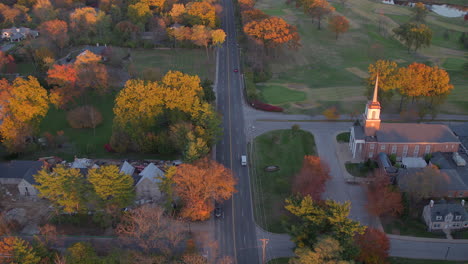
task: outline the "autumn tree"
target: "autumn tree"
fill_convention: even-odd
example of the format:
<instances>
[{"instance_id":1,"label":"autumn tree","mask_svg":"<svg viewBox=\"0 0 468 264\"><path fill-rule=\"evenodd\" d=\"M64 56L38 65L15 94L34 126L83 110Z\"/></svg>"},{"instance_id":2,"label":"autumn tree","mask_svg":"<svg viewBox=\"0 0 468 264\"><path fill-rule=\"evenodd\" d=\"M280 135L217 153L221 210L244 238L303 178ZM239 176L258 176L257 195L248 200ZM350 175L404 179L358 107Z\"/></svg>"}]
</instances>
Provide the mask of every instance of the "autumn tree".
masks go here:
<instances>
[{"instance_id":1,"label":"autumn tree","mask_svg":"<svg viewBox=\"0 0 468 264\"><path fill-rule=\"evenodd\" d=\"M320 31L321 27L321 21L322 19L330 14L335 11L335 8L329 4L329 2L325 0L302 0L301 3L303 7L305 13L312 17L316 19L318 23L318 28Z\"/></svg>"},{"instance_id":2,"label":"autumn tree","mask_svg":"<svg viewBox=\"0 0 468 264\"><path fill-rule=\"evenodd\" d=\"M241 13L242 17L243 24L246 24L252 21L257 20L262 20L268 18L270 16L259 9L251 9L249 10L244 11Z\"/></svg>"},{"instance_id":3,"label":"autumn tree","mask_svg":"<svg viewBox=\"0 0 468 264\"><path fill-rule=\"evenodd\" d=\"M78 242L67 248L66 257L66 263L69 264L79 264L92 263L96 263L100 260L99 259L93 247L89 243L85 242Z\"/></svg>"},{"instance_id":4,"label":"autumn tree","mask_svg":"<svg viewBox=\"0 0 468 264\"><path fill-rule=\"evenodd\" d=\"M433 34L430 28L424 24L417 24L412 22L403 24L398 27L393 29L393 31L399 40L400 39L407 47L409 53L413 46L415 51L421 47L429 47L431 43Z\"/></svg>"},{"instance_id":5,"label":"autumn tree","mask_svg":"<svg viewBox=\"0 0 468 264\"><path fill-rule=\"evenodd\" d=\"M343 260L341 256L343 249L340 245L339 241L329 236L320 236L312 249L305 247L295 249L294 254L295 252L296 257L290 259L289 264L347 264L351 264L354 262Z\"/></svg>"},{"instance_id":6,"label":"autumn tree","mask_svg":"<svg viewBox=\"0 0 468 264\"><path fill-rule=\"evenodd\" d=\"M369 227L367 227L366 231L362 234L355 236L355 243L359 246L360 250L358 255L357 260L363 263L370 264L384 264L389 263L387 259L389 255L390 243L388 238L386 234L380 230Z\"/></svg>"},{"instance_id":7,"label":"autumn tree","mask_svg":"<svg viewBox=\"0 0 468 264\"><path fill-rule=\"evenodd\" d=\"M244 32L255 40L259 41L267 47L274 47L282 45L286 45L291 48L295 48L299 46L299 40L300 38L298 33L296 27L289 24L281 18L277 17L272 17L261 20L248 23L244 26Z\"/></svg>"},{"instance_id":8,"label":"autumn tree","mask_svg":"<svg viewBox=\"0 0 468 264\"><path fill-rule=\"evenodd\" d=\"M76 8L70 15L70 30L74 35L76 39L81 40L89 41L91 35L97 33L97 25L100 19L104 18L104 12L91 7L83 7L81 8Z\"/></svg>"},{"instance_id":9,"label":"autumn tree","mask_svg":"<svg viewBox=\"0 0 468 264\"><path fill-rule=\"evenodd\" d=\"M40 22L44 22L55 19L57 16L57 12L49 0L37 0L33 7L33 9L34 17L38 19Z\"/></svg>"},{"instance_id":10,"label":"autumn tree","mask_svg":"<svg viewBox=\"0 0 468 264\"><path fill-rule=\"evenodd\" d=\"M413 17L412 19L416 22L421 23L425 22L425 19L429 11L426 7L424 3L420 2L419 2L415 4L414 8L410 9L413 13Z\"/></svg>"},{"instance_id":11,"label":"autumn tree","mask_svg":"<svg viewBox=\"0 0 468 264\"><path fill-rule=\"evenodd\" d=\"M214 6L207 2L203 1L204 2L190 2L185 6L186 12L186 20L189 24L194 25L203 25L212 28L214 28L216 24L216 14Z\"/></svg>"},{"instance_id":12,"label":"autumn tree","mask_svg":"<svg viewBox=\"0 0 468 264\"><path fill-rule=\"evenodd\" d=\"M36 174L34 178L37 183L36 187L39 193L38 195L51 201L56 207L58 211L62 211L67 213L80 212L86 209L86 181L85 176L81 173L79 169L69 168L60 165L54 168L53 172L49 172L45 169L43 169Z\"/></svg>"},{"instance_id":13,"label":"autumn tree","mask_svg":"<svg viewBox=\"0 0 468 264\"><path fill-rule=\"evenodd\" d=\"M220 201L229 199L235 191L236 180L233 176L231 171L215 161L205 158L192 164L185 164L179 165L173 179L177 195L181 198L185 205L181 212L182 216L191 220L203 220L208 219L213 209L213 200L220 202Z\"/></svg>"},{"instance_id":14,"label":"autumn tree","mask_svg":"<svg viewBox=\"0 0 468 264\"><path fill-rule=\"evenodd\" d=\"M378 82L379 96L383 92L387 92L399 88L398 66L396 62L387 60L377 60L374 64L370 64L368 68L369 76L367 79L368 89L368 94L371 95L374 88L378 75Z\"/></svg>"},{"instance_id":15,"label":"autumn tree","mask_svg":"<svg viewBox=\"0 0 468 264\"><path fill-rule=\"evenodd\" d=\"M43 36L51 40L57 47L60 51L60 54L62 54L62 51L65 46L68 42L69 38L68 37L68 26L66 22L61 20L56 19L54 20L50 20L42 23L38 28L41 34L41 36Z\"/></svg>"},{"instance_id":16,"label":"autumn tree","mask_svg":"<svg viewBox=\"0 0 468 264\"><path fill-rule=\"evenodd\" d=\"M358 253L353 241L353 237L357 234L362 234L365 228L358 223L348 218L350 210L350 202L342 204L332 200L328 200L321 202L314 201L310 195L304 197L296 196L286 199L286 203L285 208L296 217L289 230L293 240L298 247L306 247L313 248L319 234L328 234L338 241L343 249L341 256L346 259L351 259Z\"/></svg>"},{"instance_id":17,"label":"autumn tree","mask_svg":"<svg viewBox=\"0 0 468 264\"><path fill-rule=\"evenodd\" d=\"M374 180L369 184L367 191L368 202L366 206L369 213L375 216L390 215L396 216L403 212L403 207L401 193L393 187L388 176L384 175L381 173L376 173Z\"/></svg>"},{"instance_id":18,"label":"autumn tree","mask_svg":"<svg viewBox=\"0 0 468 264\"><path fill-rule=\"evenodd\" d=\"M8 65L15 61L14 60L13 56L6 53L2 51L0 51L0 72L3 72L4 68L6 68L7 64Z\"/></svg>"},{"instance_id":19,"label":"autumn tree","mask_svg":"<svg viewBox=\"0 0 468 264\"><path fill-rule=\"evenodd\" d=\"M192 132L193 126L191 123L185 122L180 122L170 126L170 139L175 148L181 151L185 150L186 147L188 142L188 133Z\"/></svg>"},{"instance_id":20,"label":"autumn tree","mask_svg":"<svg viewBox=\"0 0 468 264\"><path fill-rule=\"evenodd\" d=\"M294 194L300 194L303 196L310 195L315 201L321 200L321 195L325 189L325 185L326 181L330 179L329 170L328 166L316 156L312 156L306 155L304 158L301 170L296 175L293 181L292 189Z\"/></svg>"},{"instance_id":21,"label":"autumn tree","mask_svg":"<svg viewBox=\"0 0 468 264\"><path fill-rule=\"evenodd\" d=\"M226 37L226 33L221 29L211 30L211 35L212 45L217 46L221 46L225 41Z\"/></svg>"},{"instance_id":22,"label":"autumn tree","mask_svg":"<svg viewBox=\"0 0 468 264\"><path fill-rule=\"evenodd\" d=\"M412 205L414 206L423 199L434 197L443 196L447 191L450 180L448 175L440 171L437 167L433 166L428 166L419 171L409 175L408 174L403 177L399 180L399 184L401 187L407 194Z\"/></svg>"},{"instance_id":23,"label":"autumn tree","mask_svg":"<svg viewBox=\"0 0 468 264\"><path fill-rule=\"evenodd\" d=\"M78 88L76 85L77 79L78 78L76 68L69 64L67 65L62 65L54 64L47 72L47 81L50 86L53 87L50 92L50 102L58 107L64 107L68 102L72 101L81 96L83 90Z\"/></svg>"},{"instance_id":24,"label":"autumn tree","mask_svg":"<svg viewBox=\"0 0 468 264\"><path fill-rule=\"evenodd\" d=\"M183 20L183 14L186 12L184 4L179 4L177 3L173 5L171 10L169 13L169 14L173 21L177 23L181 23Z\"/></svg>"},{"instance_id":25,"label":"autumn tree","mask_svg":"<svg viewBox=\"0 0 468 264\"><path fill-rule=\"evenodd\" d=\"M14 7L11 7L2 3L0 3L0 19L4 19L3 20L2 22L6 25L14 25L21 13L21 10L18 9Z\"/></svg>"},{"instance_id":26,"label":"autumn tree","mask_svg":"<svg viewBox=\"0 0 468 264\"><path fill-rule=\"evenodd\" d=\"M253 0L239 0L238 2L240 6L241 10L249 10L253 8L255 4L255 1Z\"/></svg>"},{"instance_id":27,"label":"autumn tree","mask_svg":"<svg viewBox=\"0 0 468 264\"><path fill-rule=\"evenodd\" d=\"M206 27L203 25L196 25L192 27L192 30L191 39L194 44L201 47L205 47L207 57L209 57L208 49L208 45L211 39L211 29Z\"/></svg>"},{"instance_id":28,"label":"autumn tree","mask_svg":"<svg viewBox=\"0 0 468 264\"><path fill-rule=\"evenodd\" d=\"M398 76L400 84L400 92L404 95L412 97L425 96L432 97L447 94L453 89L453 85L450 82L450 78L448 74L445 70L441 69L436 66L432 67L421 63L413 63L407 67L399 69Z\"/></svg>"},{"instance_id":29,"label":"autumn tree","mask_svg":"<svg viewBox=\"0 0 468 264\"><path fill-rule=\"evenodd\" d=\"M3 138L3 142L9 152L19 152L24 150L26 145L26 139L34 134L42 118L47 114L49 107L49 100L47 92L39 83L36 78L29 76L27 80L20 77L15 79L11 86L6 80L0 81L0 100L4 103L0 109L0 120L4 120L0 126L0 133Z\"/></svg>"},{"instance_id":30,"label":"autumn tree","mask_svg":"<svg viewBox=\"0 0 468 264\"><path fill-rule=\"evenodd\" d=\"M120 239L125 243L136 244L146 252L156 249L162 250L163 252L168 253L175 249L184 238L184 230L182 227L182 223L171 219L164 215L164 210L158 206L152 205L144 205L131 211L123 216L122 220L117 226L116 231Z\"/></svg>"},{"instance_id":31,"label":"autumn tree","mask_svg":"<svg viewBox=\"0 0 468 264\"><path fill-rule=\"evenodd\" d=\"M334 106L333 106L324 110L322 113L327 119L328 120L335 120L339 118L340 116L338 112L338 109Z\"/></svg>"},{"instance_id":32,"label":"autumn tree","mask_svg":"<svg viewBox=\"0 0 468 264\"><path fill-rule=\"evenodd\" d=\"M36 264L40 262L40 257L35 253L33 249L28 242L18 237L4 237L0 242L0 253L2 256L4 263L11 263L32 264Z\"/></svg>"},{"instance_id":33,"label":"autumn tree","mask_svg":"<svg viewBox=\"0 0 468 264\"><path fill-rule=\"evenodd\" d=\"M335 16L331 16L329 20L329 24L328 24L331 31L335 32L336 36L336 39L338 39L338 35L344 33L348 31L349 27L349 22L346 18L346 17L339 15L333 15Z\"/></svg>"},{"instance_id":34,"label":"autumn tree","mask_svg":"<svg viewBox=\"0 0 468 264\"><path fill-rule=\"evenodd\" d=\"M152 15L152 13L148 4L143 2L138 2L136 3L128 6L128 8L127 15L132 22L136 24L143 24L147 22L148 20Z\"/></svg>"},{"instance_id":35,"label":"autumn tree","mask_svg":"<svg viewBox=\"0 0 468 264\"><path fill-rule=\"evenodd\" d=\"M107 91L109 78L106 67L105 65L100 63L101 61L101 56L97 55L90 51L86 51L78 55L74 64L77 74L77 85L83 90L90 88L95 89L98 93L103 94Z\"/></svg>"},{"instance_id":36,"label":"autumn tree","mask_svg":"<svg viewBox=\"0 0 468 264\"><path fill-rule=\"evenodd\" d=\"M124 41L133 40L134 42L137 38L137 34L140 30L140 28L136 25L129 21L122 21L118 23L117 23L115 27L115 30L120 33L120 35Z\"/></svg>"},{"instance_id":37,"label":"autumn tree","mask_svg":"<svg viewBox=\"0 0 468 264\"><path fill-rule=\"evenodd\" d=\"M120 172L118 167L114 165L110 165L106 166L102 166L99 168L89 170L87 178L92 185L95 192L104 206L104 208L112 210L118 210L126 206L132 202L135 196L133 184L133 179L130 175Z\"/></svg>"}]
</instances>

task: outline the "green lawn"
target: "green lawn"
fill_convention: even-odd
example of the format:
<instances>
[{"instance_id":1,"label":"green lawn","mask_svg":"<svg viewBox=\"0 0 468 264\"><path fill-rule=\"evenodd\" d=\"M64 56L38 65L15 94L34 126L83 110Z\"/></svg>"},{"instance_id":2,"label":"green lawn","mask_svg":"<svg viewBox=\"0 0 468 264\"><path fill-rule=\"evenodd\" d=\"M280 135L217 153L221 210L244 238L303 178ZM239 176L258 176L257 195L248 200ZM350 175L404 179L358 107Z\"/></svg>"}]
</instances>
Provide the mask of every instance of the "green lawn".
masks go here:
<instances>
[{"instance_id":1,"label":"green lawn","mask_svg":"<svg viewBox=\"0 0 468 264\"><path fill-rule=\"evenodd\" d=\"M343 132L345 133L341 133L336 136L336 138L337 142L342 143L348 143L350 138L350 132Z\"/></svg>"},{"instance_id":2,"label":"green lawn","mask_svg":"<svg viewBox=\"0 0 468 264\"><path fill-rule=\"evenodd\" d=\"M46 131L56 136L57 131L63 131L68 143L62 148L51 149L47 148L36 152L32 155L28 155L21 158L34 158L53 155L61 157L71 161L75 155L79 157L102 158L173 158L170 156L162 156L158 155L129 153L125 154L110 153L105 150L104 145L109 142L112 132L113 116L114 118L113 110L115 94L110 94L105 96L93 95L80 99L79 104L82 105L89 104L94 106L99 110L103 117L103 122L94 129L89 128L83 129L76 129L70 127L66 119L67 111L51 107L47 115L40 125L40 133L41 137Z\"/></svg>"},{"instance_id":3,"label":"green lawn","mask_svg":"<svg viewBox=\"0 0 468 264\"><path fill-rule=\"evenodd\" d=\"M251 170L252 176L251 178L254 191L254 203L256 223L266 230L273 232L282 233L285 231L280 221L285 217L284 201L291 193L291 183L293 176L300 170L304 155L312 155L316 154L315 144L313 135L306 131L300 130L294 132L291 130L276 130L259 136L254 141L250 155L252 164ZM264 168L271 165L279 166L279 170L275 172L266 172Z\"/></svg>"},{"instance_id":4,"label":"green lawn","mask_svg":"<svg viewBox=\"0 0 468 264\"><path fill-rule=\"evenodd\" d=\"M391 264L461 264L465 263L466 264L466 262L453 261L441 260L436 260L416 259L412 259L404 258L392 257L390 258L389 259Z\"/></svg>"},{"instance_id":5,"label":"green lawn","mask_svg":"<svg viewBox=\"0 0 468 264\"><path fill-rule=\"evenodd\" d=\"M391 29L409 20L410 8L383 4L378 1L362 0L348 1L348 7L343 8L339 0L330 0L333 6L351 21L350 31L341 35L336 41L334 34L328 30L325 18L322 24L322 30L318 30L316 22L304 14L300 8L295 8L294 4L286 5L282 1L258 0L255 7L269 14L279 16L297 27L303 45L296 51L284 49L269 59L273 78L258 87L266 103L279 104L291 113L317 114L332 103L343 113L350 113L355 111L356 106L366 101L364 80L367 75L367 67L377 59L389 59L398 61L399 65L405 66L413 62L430 63L441 66L454 59L460 64L468 62L468 58L462 57L463 51L458 42L459 33L466 27L462 18L446 18L430 13L427 18L428 24L434 31L434 41L431 47L408 53L405 47L392 36ZM468 78L461 73L461 69L449 72L455 88L440 112L458 114L468 112L466 108L458 105L468 104ZM389 19L384 23L381 30L378 23L380 10ZM290 89L296 87L301 87L293 90L304 93L295 98ZM386 109L387 113L396 113L397 109ZM444 38L445 31L449 32L449 39Z\"/></svg>"},{"instance_id":6,"label":"green lawn","mask_svg":"<svg viewBox=\"0 0 468 264\"><path fill-rule=\"evenodd\" d=\"M302 101L306 99L306 94L303 92L291 90L279 85L269 85L263 86L259 85L260 94L262 99L266 102L273 104L281 104L289 102L298 102Z\"/></svg>"},{"instance_id":7,"label":"green lawn","mask_svg":"<svg viewBox=\"0 0 468 264\"><path fill-rule=\"evenodd\" d=\"M274 259L267 262L269 264L288 264L289 262L289 258L276 258L278 259Z\"/></svg>"},{"instance_id":8,"label":"green lawn","mask_svg":"<svg viewBox=\"0 0 468 264\"><path fill-rule=\"evenodd\" d=\"M348 173L355 177L368 177L369 173L374 169L372 169L368 167L363 163L350 163L348 162L344 164Z\"/></svg>"},{"instance_id":9,"label":"green lawn","mask_svg":"<svg viewBox=\"0 0 468 264\"><path fill-rule=\"evenodd\" d=\"M170 70L177 70L185 73L199 76L201 80L207 78L214 81L216 64L214 52L209 52L211 58L207 59L207 55L204 49L144 49L136 49L131 51L132 61L137 71L141 72L146 68L152 67L160 69L163 75Z\"/></svg>"}]
</instances>

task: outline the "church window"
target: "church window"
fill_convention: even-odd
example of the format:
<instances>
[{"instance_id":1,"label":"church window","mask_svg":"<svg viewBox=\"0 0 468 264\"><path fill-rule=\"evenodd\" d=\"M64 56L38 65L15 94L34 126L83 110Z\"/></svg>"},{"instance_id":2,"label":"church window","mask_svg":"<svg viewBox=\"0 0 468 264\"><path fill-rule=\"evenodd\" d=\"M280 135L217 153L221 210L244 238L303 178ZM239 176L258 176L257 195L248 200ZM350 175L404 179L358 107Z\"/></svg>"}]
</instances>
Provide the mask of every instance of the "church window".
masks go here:
<instances>
[{"instance_id":1,"label":"church window","mask_svg":"<svg viewBox=\"0 0 468 264\"><path fill-rule=\"evenodd\" d=\"M448 145L446 145L446 149L448 149Z\"/></svg>"},{"instance_id":2,"label":"church window","mask_svg":"<svg viewBox=\"0 0 468 264\"><path fill-rule=\"evenodd\" d=\"M375 145L374 147L374 144L370 144L370 149L374 149Z\"/></svg>"},{"instance_id":3,"label":"church window","mask_svg":"<svg viewBox=\"0 0 468 264\"><path fill-rule=\"evenodd\" d=\"M381 150L385 150L386 149L386 145L381 145Z\"/></svg>"},{"instance_id":4,"label":"church window","mask_svg":"<svg viewBox=\"0 0 468 264\"><path fill-rule=\"evenodd\" d=\"M392 146L391 154L396 154L397 150L397 146L395 145Z\"/></svg>"},{"instance_id":5,"label":"church window","mask_svg":"<svg viewBox=\"0 0 468 264\"><path fill-rule=\"evenodd\" d=\"M442 220L442 216L436 216L436 220Z\"/></svg>"},{"instance_id":6,"label":"church window","mask_svg":"<svg viewBox=\"0 0 468 264\"><path fill-rule=\"evenodd\" d=\"M416 157L417 157L419 153L419 145L417 145L414 147L413 156Z\"/></svg>"},{"instance_id":7,"label":"church window","mask_svg":"<svg viewBox=\"0 0 468 264\"><path fill-rule=\"evenodd\" d=\"M461 220L461 215L457 215L456 217L455 215L455 220Z\"/></svg>"},{"instance_id":8,"label":"church window","mask_svg":"<svg viewBox=\"0 0 468 264\"><path fill-rule=\"evenodd\" d=\"M405 157L407 156L408 149L408 145L404 145L403 149L403 153L402 156Z\"/></svg>"},{"instance_id":9,"label":"church window","mask_svg":"<svg viewBox=\"0 0 468 264\"><path fill-rule=\"evenodd\" d=\"M369 158L373 158L373 152L370 152L369 154Z\"/></svg>"},{"instance_id":10,"label":"church window","mask_svg":"<svg viewBox=\"0 0 468 264\"><path fill-rule=\"evenodd\" d=\"M430 153L431 145L426 145L425 150L425 154L429 154Z\"/></svg>"}]
</instances>

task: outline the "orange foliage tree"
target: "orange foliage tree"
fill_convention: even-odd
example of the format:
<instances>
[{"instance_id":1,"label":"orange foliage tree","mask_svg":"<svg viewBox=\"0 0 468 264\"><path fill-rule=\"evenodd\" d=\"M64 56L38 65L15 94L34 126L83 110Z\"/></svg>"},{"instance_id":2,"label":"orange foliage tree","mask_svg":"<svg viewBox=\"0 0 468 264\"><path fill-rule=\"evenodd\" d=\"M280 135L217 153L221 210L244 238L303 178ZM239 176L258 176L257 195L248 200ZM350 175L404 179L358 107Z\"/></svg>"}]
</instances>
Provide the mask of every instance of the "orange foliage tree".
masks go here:
<instances>
[{"instance_id":1,"label":"orange foliage tree","mask_svg":"<svg viewBox=\"0 0 468 264\"><path fill-rule=\"evenodd\" d=\"M400 80L401 93L406 96L414 97L423 96L429 96L429 97L447 94L453 89L453 85L450 82L450 78L448 74L445 70L441 69L436 66L432 67L421 63L413 63L405 68L400 68L398 76Z\"/></svg>"},{"instance_id":2,"label":"orange foliage tree","mask_svg":"<svg viewBox=\"0 0 468 264\"><path fill-rule=\"evenodd\" d=\"M216 17L215 7L207 2L190 2L186 5L186 9L187 15L197 19L189 19L191 22L191 24L200 24L213 28L215 27ZM197 21L198 18L199 21Z\"/></svg>"},{"instance_id":3,"label":"orange foliage tree","mask_svg":"<svg viewBox=\"0 0 468 264\"><path fill-rule=\"evenodd\" d=\"M105 65L101 64L101 56L97 55L90 51L86 51L78 56L77 57L74 66L77 72L78 77L77 81L77 85L83 89L90 88L94 89L102 94L106 92L108 87L108 74Z\"/></svg>"},{"instance_id":4,"label":"orange foliage tree","mask_svg":"<svg viewBox=\"0 0 468 264\"><path fill-rule=\"evenodd\" d=\"M0 72L2 72L5 66L6 66L14 62L14 59L12 55L9 55L5 53L2 51L0 51Z\"/></svg>"},{"instance_id":5,"label":"orange foliage tree","mask_svg":"<svg viewBox=\"0 0 468 264\"><path fill-rule=\"evenodd\" d=\"M0 127L0 133L3 138L3 142L9 152L20 152L24 150L26 145L26 139L34 133L40 121L47 113L49 106L49 98L47 92L39 83L35 77L29 76L28 79L17 77L11 86L7 81L0 81L0 99L3 103L0 109L0 117L3 121Z\"/></svg>"},{"instance_id":6,"label":"orange foliage tree","mask_svg":"<svg viewBox=\"0 0 468 264\"><path fill-rule=\"evenodd\" d=\"M367 190L367 194L368 202L366 206L369 213L375 216L381 216L386 214L395 216L401 214L403 211L402 197L400 192L391 185L389 177L380 173L376 173L376 176L373 182L370 183Z\"/></svg>"},{"instance_id":7,"label":"orange foliage tree","mask_svg":"<svg viewBox=\"0 0 468 264\"><path fill-rule=\"evenodd\" d=\"M310 195L314 200L321 200L321 195L325 189L325 185L326 181L330 179L329 170L328 166L323 162L321 161L319 157L307 155L304 158L302 167L299 173L295 176L292 187L293 193L298 193L304 196Z\"/></svg>"},{"instance_id":8,"label":"orange foliage tree","mask_svg":"<svg viewBox=\"0 0 468 264\"><path fill-rule=\"evenodd\" d=\"M318 25L318 29L321 29L321 20L328 15L335 11L335 8L329 4L329 2L325 0L303 0L301 3L304 9L304 12L309 15L313 18L317 19Z\"/></svg>"},{"instance_id":9,"label":"orange foliage tree","mask_svg":"<svg viewBox=\"0 0 468 264\"><path fill-rule=\"evenodd\" d=\"M76 85L77 77L77 73L75 68L71 65L62 65L54 64L53 67L48 70L47 75L47 81L50 86L54 87L51 91L50 97L51 103L59 107L64 107L67 103L80 96L82 92L82 90L77 89Z\"/></svg>"},{"instance_id":10,"label":"orange foliage tree","mask_svg":"<svg viewBox=\"0 0 468 264\"><path fill-rule=\"evenodd\" d=\"M235 191L236 180L233 176L231 171L215 161L204 158L192 164L183 164L177 167L175 175L172 178L175 184L175 191L182 200L185 205L181 212L182 216L194 221L199 220L204 220L208 219L213 209L213 200L219 202L230 198Z\"/></svg>"},{"instance_id":11,"label":"orange foliage tree","mask_svg":"<svg viewBox=\"0 0 468 264\"><path fill-rule=\"evenodd\" d=\"M269 17L269 15L258 9L251 9L249 10L244 11L241 13L242 17L243 23L246 24L252 21L257 20L261 20L265 19Z\"/></svg>"},{"instance_id":12,"label":"orange foliage tree","mask_svg":"<svg viewBox=\"0 0 468 264\"><path fill-rule=\"evenodd\" d=\"M64 47L68 42L68 27L66 22L61 20L56 19L54 20L47 21L41 24L38 28L42 36L44 36L49 39L60 49L61 54Z\"/></svg>"},{"instance_id":13,"label":"orange foliage tree","mask_svg":"<svg viewBox=\"0 0 468 264\"><path fill-rule=\"evenodd\" d=\"M283 19L278 17L272 17L257 21L253 21L249 23L244 26L244 32L255 40L262 42L266 47L275 47L281 45L287 44L289 47L294 48L298 47L300 38L298 33L296 27L289 24Z\"/></svg>"},{"instance_id":14,"label":"orange foliage tree","mask_svg":"<svg viewBox=\"0 0 468 264\"><path fill-rule=\"evenodd\" d=\"M335 32L336 36L336 39L338 39L339 34L341 34L347 32L349 28L349 22L346 18L346 17L339 15L333 15L329 20L329 24L328 24L331 31Z\"/></svg>"},{"instance_id":15,"label":"orange foliage tree","mask_svg":"<svg viewBox=\"0 0 468 264\"><path fill-rule=\"evenodd\" d=\"M248 10L253 8L255 4L255 1L253 0L239 0L238 2L240 6L241 10Z\"/></svg>"},{"instance_id":16,"label":"orange foliage tree","mask_svg":"<svg viewBox=\"0 0 468 264\"><path fill-rule=\"evenodd\" d=\"M360 250L358 255L357 260L363 263L370 264L384 264L388 263L388 252L390 248L390 243L388 238L385 233L379 230L369 227L368 227L364 233L365 234L355 236L355 243L359 246Z\"/></svg>"}]
</instances>

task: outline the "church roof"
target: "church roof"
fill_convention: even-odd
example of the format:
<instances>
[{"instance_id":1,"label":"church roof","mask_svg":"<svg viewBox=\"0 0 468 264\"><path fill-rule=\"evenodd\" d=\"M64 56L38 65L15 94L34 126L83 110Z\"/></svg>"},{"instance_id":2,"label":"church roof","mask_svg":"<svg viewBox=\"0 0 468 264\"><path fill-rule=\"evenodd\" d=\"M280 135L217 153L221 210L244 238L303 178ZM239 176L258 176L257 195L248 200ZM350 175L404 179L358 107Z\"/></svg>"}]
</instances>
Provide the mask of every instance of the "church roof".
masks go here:
<instances>
[{"instance_id":1,"label":"church roof","mask_svg":"<svg viewBox=\"0 0 468 264\"><path fill-rule=\"evenodd\" d=\"M382 123L379 130L376 131L377 142L402 143L445 143L460 142L458 138L453 133L446 125L436 124L427 124L405 123Z\"/></svg>"}]
</instances>

